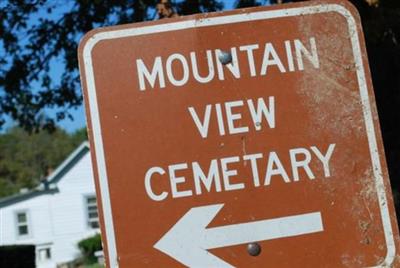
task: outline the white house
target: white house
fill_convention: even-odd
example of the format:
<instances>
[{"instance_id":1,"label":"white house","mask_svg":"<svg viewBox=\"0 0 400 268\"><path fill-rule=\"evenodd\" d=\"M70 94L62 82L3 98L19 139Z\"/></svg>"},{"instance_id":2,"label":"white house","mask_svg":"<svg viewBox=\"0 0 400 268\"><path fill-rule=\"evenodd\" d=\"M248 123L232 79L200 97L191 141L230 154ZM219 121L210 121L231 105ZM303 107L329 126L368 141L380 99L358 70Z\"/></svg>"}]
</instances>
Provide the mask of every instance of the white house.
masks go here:
<instances>
[{"instance_id":1,"label":"white house","mask_svg":"<svg viewBox=\"0 0 400 268\"><path fill-rule=\"evenodd\" d=\"M94 184L88 143L84 142L48 177L46 181L35 190L6 198L0 200L0 245L32 244L36 246L36 263L38 268L54 268L58 264L68 262L78 257L80 252L77 246L78 241L100 232Z\"/></svg>"}]
</instances>

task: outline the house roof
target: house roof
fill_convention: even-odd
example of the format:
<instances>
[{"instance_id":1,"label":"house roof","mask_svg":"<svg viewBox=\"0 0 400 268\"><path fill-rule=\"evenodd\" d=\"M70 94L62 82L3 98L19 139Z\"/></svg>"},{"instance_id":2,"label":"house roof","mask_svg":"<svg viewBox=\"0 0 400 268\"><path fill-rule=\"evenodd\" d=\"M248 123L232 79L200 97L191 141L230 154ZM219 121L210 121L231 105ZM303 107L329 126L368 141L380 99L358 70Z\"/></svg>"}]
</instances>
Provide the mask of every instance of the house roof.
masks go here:
<instances>
[{"instance_id":1,"label":"house roof","mask_svg":"<svg viewBox=\"0 0 400 268\"><path fill-rule=\"evenodd\" d=\"M85 141L72 152L54 171L52 174L47 177L45 181L36 187L36 188L24 193L21 193L0 199L0 208L8 206L12 204L32 198L38 196L46 194L52 194L58 192L57 184L70 169L89 151L89 145L88 141Z\"/></svg>"},{"instance_id":2,"label":"house roof","mask_svg":"<svg viewBox=\"0 0 400 268\"><path fill-rule=\"evenodd\" d=\"M89 142L85 141L68 156L54 171L54 172L49 175L46 180L49 184L56 184L65 174L67 172L89 151Z\"/></svg>"}]
</instances>

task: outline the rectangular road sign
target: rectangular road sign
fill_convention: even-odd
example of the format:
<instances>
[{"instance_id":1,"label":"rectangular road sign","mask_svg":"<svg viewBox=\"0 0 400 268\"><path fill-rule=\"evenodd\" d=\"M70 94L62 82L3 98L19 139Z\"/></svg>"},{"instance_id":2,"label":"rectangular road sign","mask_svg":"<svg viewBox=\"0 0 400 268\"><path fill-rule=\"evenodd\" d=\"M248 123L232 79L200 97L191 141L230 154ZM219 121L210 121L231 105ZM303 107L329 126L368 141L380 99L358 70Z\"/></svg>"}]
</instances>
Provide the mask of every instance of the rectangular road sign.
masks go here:
<instances>
[{"instance_id":1,"label":"rectangular road sign","mask_svg":"<svg viewBox=\"0 0 400 268\"><path fill-rule=\"evenodd\" d=\"M398 233L371 82L359 16L354 8L346 1L324 1L240 10L98 29L87 34L80 45L79 56L96 184L101 210L101 224L108 265L114 267L400 267L397 255Z\"/></svg>"}]
</instances>

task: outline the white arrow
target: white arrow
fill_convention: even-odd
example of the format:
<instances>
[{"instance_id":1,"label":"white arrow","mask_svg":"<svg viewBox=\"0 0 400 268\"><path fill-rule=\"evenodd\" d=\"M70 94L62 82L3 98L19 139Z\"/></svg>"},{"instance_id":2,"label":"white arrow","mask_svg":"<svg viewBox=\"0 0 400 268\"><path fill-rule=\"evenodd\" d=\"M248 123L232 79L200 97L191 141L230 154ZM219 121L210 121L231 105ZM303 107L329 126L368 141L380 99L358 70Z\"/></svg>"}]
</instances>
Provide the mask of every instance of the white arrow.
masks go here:
<instances>
[{"instance_id":1,"label":"white arrow","mask_svg":"<svg viewBox=\"0 0 400 268\"><path fill-rule=\"evenodd\" d=\"M278 218L224 226L218 227L206 228L225 204L217 204L192 208L153 246L181 263L189 267L234 267L206 250L210 249L231 246L247 243L266 240L295 236L323 231L323 226L320 212L310 213Z\"/></svg>"}]
</instances>

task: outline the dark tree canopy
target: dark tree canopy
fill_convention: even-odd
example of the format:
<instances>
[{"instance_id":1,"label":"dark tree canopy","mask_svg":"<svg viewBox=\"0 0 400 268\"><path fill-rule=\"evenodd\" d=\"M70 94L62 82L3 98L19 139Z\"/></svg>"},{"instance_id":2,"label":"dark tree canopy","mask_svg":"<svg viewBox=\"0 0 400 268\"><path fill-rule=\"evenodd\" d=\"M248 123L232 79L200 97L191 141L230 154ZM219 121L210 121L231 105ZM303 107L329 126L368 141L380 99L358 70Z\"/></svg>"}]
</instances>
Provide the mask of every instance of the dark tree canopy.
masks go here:
<instances>
[{"instance_id":1,"label":"dark tree canopy","mask_svg":"<svg viewBox=\"0 0 400 268\"><path fill-rule=\"evenodd\" d=\"M9 1L0 2L0 125L3 125L7 116L13 119L22 127L28 130L36 130L40 128L54 128L55 122L71 116L68 109L81 105L82 101L79 78L77 56L77 49L78 43L83 34L96 27L149 20L154 19L157 0L135 0L103 1L81 0L65 1L65 6L59 6L60 1ZM187 0L174 5L177 12L182 15L221 10L223 6L221 1L209 0ZM55 117L44 111L49 108L56 109Z\"/></svg>"}]
</instances>

